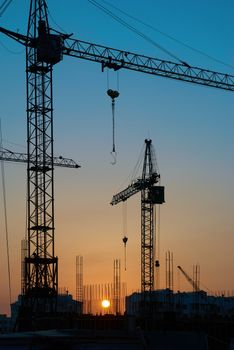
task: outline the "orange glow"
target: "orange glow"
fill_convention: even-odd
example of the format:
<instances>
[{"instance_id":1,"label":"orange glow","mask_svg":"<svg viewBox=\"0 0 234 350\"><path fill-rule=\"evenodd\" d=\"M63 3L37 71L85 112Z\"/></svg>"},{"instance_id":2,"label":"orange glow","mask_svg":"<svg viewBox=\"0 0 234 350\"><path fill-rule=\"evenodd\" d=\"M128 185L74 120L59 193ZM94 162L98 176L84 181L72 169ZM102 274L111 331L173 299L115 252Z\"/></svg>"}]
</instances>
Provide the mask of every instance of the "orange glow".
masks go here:
<instances>
[{"instance_id":1,"label":"orange glow","mask_svg":"<svg viewBox=\"0 0 234 350\"><path fill-rule=\"evenodd\" d=\"M102 307L105 308L109 308L110 306L110 301L105 299L105 300L102 301Z\"/></svg>"}]
</instances>

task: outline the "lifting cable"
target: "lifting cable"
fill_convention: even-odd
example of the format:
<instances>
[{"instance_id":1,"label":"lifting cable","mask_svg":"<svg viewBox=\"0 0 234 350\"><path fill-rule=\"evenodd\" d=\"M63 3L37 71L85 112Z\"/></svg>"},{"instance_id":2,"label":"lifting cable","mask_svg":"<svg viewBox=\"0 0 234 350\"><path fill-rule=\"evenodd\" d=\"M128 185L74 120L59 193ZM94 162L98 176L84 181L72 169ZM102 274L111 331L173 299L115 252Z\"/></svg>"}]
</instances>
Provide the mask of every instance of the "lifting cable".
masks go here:
<instances>
[{"instance_id":1,"label":"lifting cable","mask_svg":"<svg viewBox=\"0 0 234 350\"><path fill-rule=\"evenodd\" d=\"M216 58L209 54L201 50L191 46L188 44L162 31L155 27L132 15L112 4L106 0L100 0L104 3L119 12L131 19L160 34L181 45L205 57L209 58L209 59L233 69L234 67L234 66L217 58Z\"/></svg>"},{"instance_id":2,"label":"lifting cable","mask_svg":"<svg viewBox=\"0 0 234 350\"><path fill-rule=\"evenodd\" d=\"M1 167L2 183L3 203L4 207L4 211L5 231L6 242L7 256L7 262L8 278L9 294L10 306L11 304L12 299L11 294L12 296L11 289L11 282L10 263L9 244L8 226L7 213L6 193L5 178L4 160L1 160ZM3 149L2 138L1 119L0 120L0 147L1 151Z\"/></svg>"},{"instance_id":3,"label":"lifting cable","mask_svg":"<svg viewBox=\"0 0 234 350\"><path fill-rule=\"evenodd\" d=\"M172 57L176 60L180 62L182 64L189 66L186 62L182 61L179 57L174 54L160 45L155 41L151 38L131 25L120 17L112 12L102 5L95 0L88 0L91 4L98 8L102 11L121 24L142 38L147 41L151 44L167 54Z\"/></svg>"},{"instance_id":4,"label":"lifting cable","mask_svg":"<svg viewBox=\"0 0 234 350\"><path fill-rule=\"evenodd\" d=\"M123 211L122 210L123 220L123 236L122 240L124 244L124 262L125 270L126 272L126 267L127 263L126 262L127 259L126 254L126 245L128 240L127 233L127 201L123 201L122 207Z\"/></svg>"},{"instance_id":5,"label":"lifting cable","mask_svg":"<svg viewBox=\"0 0 234 350\"><path fill-rule=\"evenodd\" d=\"M108 90L107 91L107 95L111 98L112 102L112 151L110 152L113 158L113 161L110 163L115 166L116 162L116 158L117 156L115 144L115 100L119 95L119 94L118 90L113 90L109 88L109 80L108 71L107 74L107 86ZM119 80L117 80L117 88L119 85ZM118 77L117 75L117 79L119 79Z\"/></svg>"}]
</instances>

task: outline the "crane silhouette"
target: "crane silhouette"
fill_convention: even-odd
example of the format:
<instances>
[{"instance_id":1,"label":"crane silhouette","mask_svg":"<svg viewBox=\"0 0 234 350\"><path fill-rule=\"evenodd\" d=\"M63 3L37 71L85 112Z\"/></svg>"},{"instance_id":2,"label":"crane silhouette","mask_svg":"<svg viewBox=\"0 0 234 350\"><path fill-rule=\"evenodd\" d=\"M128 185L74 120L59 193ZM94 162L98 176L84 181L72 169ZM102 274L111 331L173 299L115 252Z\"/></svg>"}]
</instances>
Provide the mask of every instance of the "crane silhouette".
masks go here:
<instances>
[{"instance_id":1,"label":"crane silhouette","mask_svg":"<svg viewBox=\"0 0 234 350\"><path fill-rule=\"evenodd\" d=\"M155 227L156 225L154 212L155 204L160 204L164 203L164 187L157 185L160 179L160 174L156 168L156 164L152 142L151 140L145 139L145 145L144 160L141 178L132 181L132 183L125 189L113 196L111 204L114 205L126 200L137 193L141 191L141 289L142 293L148 292L152 292L154 288L154 263L155 265L154 253Z\"/></svg>"},{"instance_id":2,"label":"crane silhouette","mask_svg":"<svg viewBox=\"0 0 234 350\"><path fill-rule=\"evenodd\" d=\"M55 255L54 240L54 193L53 106L53 66L63 60L63 56L69 56L83 60L87 60L101 64L102 70L106 68L116 70L125 69L206 86L229 91L234 91L234 76L196 67L190 66L186 63L178 63L121 50L74 39L69 35L52 30L48 21L48 8L45 0L30 0L30 5L27 34L25 35L0 27L0 32L15 40L26 47L27 115L27 217L28 246L25 261L25 285L24 306L34 314L39 310L56 311L56 298L58 291L58 259Z\"/></svg>"}]
</instances>

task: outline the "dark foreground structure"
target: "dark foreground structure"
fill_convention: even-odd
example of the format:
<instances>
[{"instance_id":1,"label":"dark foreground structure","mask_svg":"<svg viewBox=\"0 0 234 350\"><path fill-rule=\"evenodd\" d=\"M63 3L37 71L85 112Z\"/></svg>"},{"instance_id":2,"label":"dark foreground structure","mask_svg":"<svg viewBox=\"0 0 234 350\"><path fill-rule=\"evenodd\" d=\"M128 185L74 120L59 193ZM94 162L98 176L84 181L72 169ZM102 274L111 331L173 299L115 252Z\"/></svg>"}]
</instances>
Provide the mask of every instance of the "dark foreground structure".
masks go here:
<instances>
[{"instance_id":1,"label":"dark foreground structure","mask_svg":"<svg viewBox=\"0 0 234 350\"><path fill-rule=\"evenodd\" d=\"M209 296L203 291L192 293L175 293L168 289L145 293L134 293L126 298L126 311L124 315L118 313L112 314L110 308L107 314L84 314L82 304L74 300L71 295L67 294L59 296L57 304L57 312L21 313L21 296L12 306L12 318L7 318L4 314L0 320L0 332L5 333L0 336L0 350L11 350L15 349L26 350L64 349L68 350L85 349L110 350L114 349L177 350L234 350L234 297Z\"/></svg>"},{"instance_id":2,"label":"dark foreground structure","mask_svg":"<svg viewBox=\"0 0 234 350\"><path fill-rule=\"evenodd\" d=\"M186 319L178 319L174 314L165 314L162 320L157 320L136 317L107 315L103 316L95 316L87 315L79 316L70 314L56 317L45 317L41 316L34 320L34 326L38 329L25 332L19 332L4 334L0 335L0 350L58 350L62 349L69 350L93 349L100 350L115 350L119 349L134 350L136 349L153 350L232 350L231 344L234 337L234 320L223 318L204 319L200 318Z\"/></svg>"},{"instance_id":3,"label":"dark foreground structure","mask_svg":"<svg viewBox=\"0 0 234 350\"><path fill-rule=\"evenodd\" d=\"M32 350L36 349L45 350L58 350L63 349L70 350L87 349L110 350L118 350L124 349L128 350L153 349L164 350L168 349L193 350L203 350L207 349L207 340L204 334L200 334L193 332L150 331L144 333L139 329L132 331L115 331L111 330L105 331L82 330L72 331L44 331L33 333L16 333L12 336L5 336L0 338L0 350L11 350L15 349L28 350Z\"/></svg>"}]
</instances>

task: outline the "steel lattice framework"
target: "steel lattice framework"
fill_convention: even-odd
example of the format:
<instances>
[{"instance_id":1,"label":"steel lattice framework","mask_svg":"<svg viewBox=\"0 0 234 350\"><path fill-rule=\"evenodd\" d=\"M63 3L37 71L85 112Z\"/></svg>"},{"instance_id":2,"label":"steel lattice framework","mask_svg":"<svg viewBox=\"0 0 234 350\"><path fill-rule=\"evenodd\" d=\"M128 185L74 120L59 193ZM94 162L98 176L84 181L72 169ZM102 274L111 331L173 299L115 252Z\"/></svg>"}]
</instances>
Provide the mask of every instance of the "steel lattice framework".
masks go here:
<instances>
[{"instance_id":1,"label":"steel lattice framework","mask_svg":"<svg viewBox=\"0 0 234 350\"><path fill-rule=\"evenodd\" d=\"M156 168L156 163L152 141L145 139L145 149L142 173L142 177L134 181L124 190L113 196L111 204L114 205L126 200L136 193L141 192L141 292L150 292L154 290L154 265L155 261L154 257L155 247L155 211L155 204L162 204L164 201L164 188L160 186L154 186L159 182L160 176Z\"/></svg>"},{"instance_id":2,"label":"steel lattice framework","mask_svg":"<svg viewBox=\"0 0 234 350\"><path fill-rule=\"evenodd\" d=\"M0 149L0 160L7 161L19 163L28 163L28 157L27 153L14 152L10 150L6 149ZM53 158L53 162L54 166L70 168L74 168L76 169L80 167L74 160L67 158L61 157L63 156L57 156L59 157L54 156ZM43 163L40 164L43 165Z\"/></svg>"},{"instance_id":3,"label":"steel lattice framework","mask_svg":"<svg viewBox=\"0 0 234 350\"><path fill-rule=\"evenodd\" d=\"M105 67L117 70L123 68L131 70L183 81L217 88L232 91L234 91L234 76L213 71L206 69L191 66L186 63L178 63L160 59L125 51L99 45L79 40L69 38L64 41L63 54L95 62L101 63L103 70Z\"/></svg>"},{"instance_id":4,"label":"steel lattice framework","mask_svg":"<svg viewBox=\"0 0 234 350\"><path fill-rule=\"evenodd\" d=\"M114 270L113 289L113 310L116 315L120 314L120 307L121 289L121 266L120 261L119 259L115 259L114 262Z\"/></svg>"},{"instance_id":5,"label":"steel lattice framework","mask_svg":"<svg viewBox=\"0 0 234 350\"><path fill-rule=\"evenodd\" d=\"M50 302L49 299L57 295L58 286L57 271L57 258L54 251L54 185L53 180L54 176L53 143L53 115L52 92L52 64L39 59L36 45L26 45L27 96L27 144L28 148L27 152L28 156L27 178L28 190L28 247L27 256L25 259L25 296L34 304L38 304L43 297L48 298L48 303L43 300L43 307L47 308L49 304L50 311L54 311L56 306L56 302ZM49 29L45 1L31 1L28 28L27 37L30 42L35 42L35 38L40 38L38 32L43 29L42 25L45 25L45 31ZM35 306L36 311L39 306Z\"/></svg>"},{"instance_id":6,"label":"steel lattice framework","mask_svg":"<svg viewBox=\"0 0 234 350\"><path fill-rule=\"evenodd\" d=\"M3 161L19 163L28 163L28 154L24 153L14 152L10 150L2 148L0 150L0 161ZM25 258L27 257L28 251L28 241L24 239L24 240L21 241L21 262L22 260L21 269L21 291L22 295L25 295L25 285L26 281L25 270ZM71 159L62 157L63 156L58 156L60 157L54 157L53 160L53 164L57 167L78 169L80 167L76 162ZM44 164L42 163L37 162L42 166ZM27 303L28 305L28 299L27 301L26 299ZM52 166L51 163L50 166Z\"/></svg>"},{"instance_id":7,"label":"steel lattice framework","mask_svg":"<svg viewBox=\"0 0 234 350\"><path fill-rule=\"evenodd\" d=\"M234 91L234 76L229 74L213 71L199 67L191 66L185 62L181 63L166 60L117 49L79 40L71 38L70 35L60 33L56 35L62 39L63 39L62 52L64 55L94 62L101 64L102 69L107 68L117 70L122 69L126 69L144 73L163 77L195 84L202 85L229 91ZM0 27L0 31L15 40L25 45L33 46L35 42L31 40L27 36Z\"/></svg>"},{"instance_id":8,"label":"steel lattice framework","mask_svg":"<svg viewBox=\"0 0 234 350\"><path fill-rule=\"evenodd\" d=\"M141 288L143 292L148 291L152 291L154 288L154 239L155 233L154 210L154 202L150 200L150 194L151 186L145 187L141 190ZM145 140L145 144L146 144L144 160L142 176L142 181L144 182L148 179L152 178L152 175L156 173L152 160L151 140Z\"/></svg>"}]
</instances>

